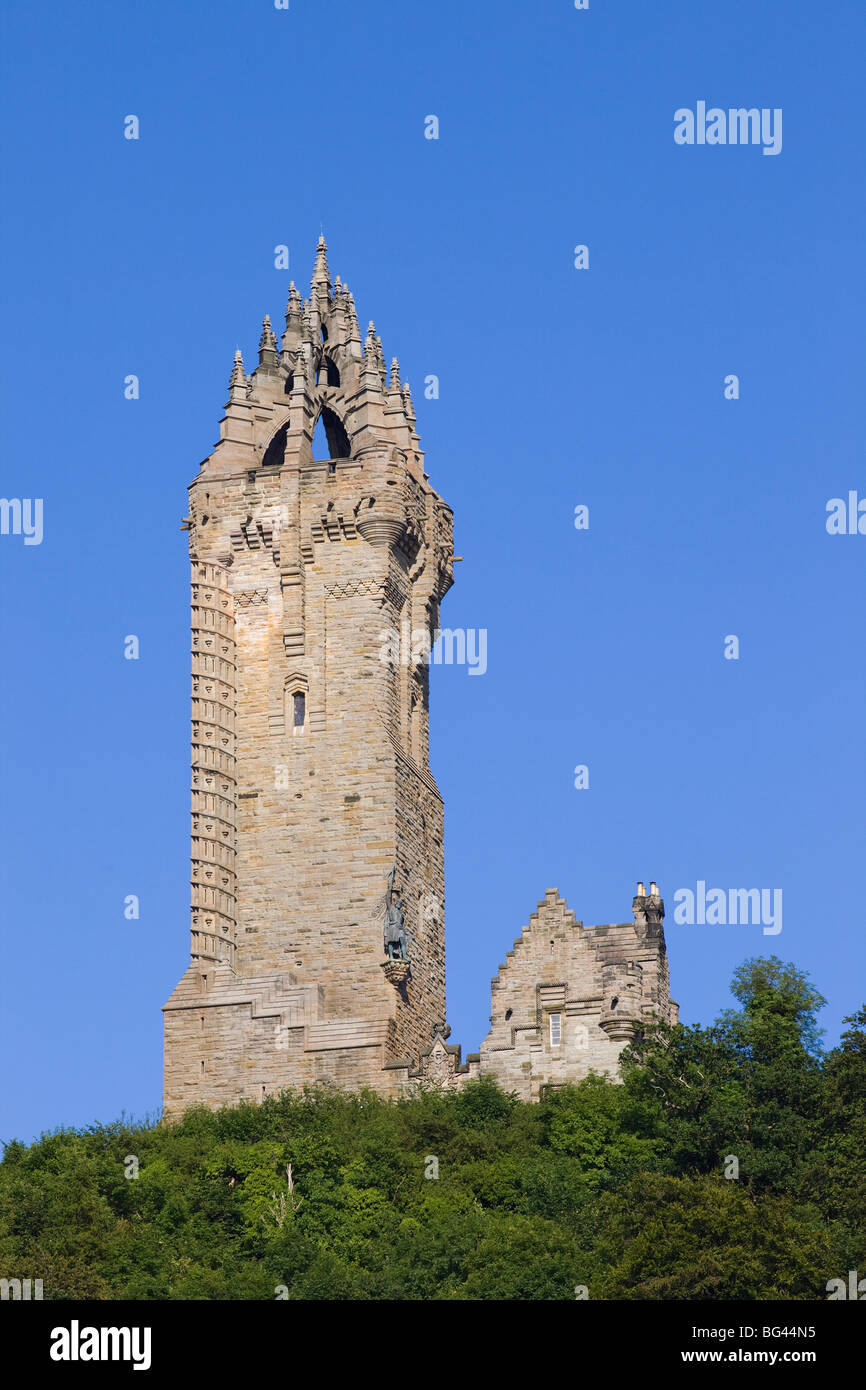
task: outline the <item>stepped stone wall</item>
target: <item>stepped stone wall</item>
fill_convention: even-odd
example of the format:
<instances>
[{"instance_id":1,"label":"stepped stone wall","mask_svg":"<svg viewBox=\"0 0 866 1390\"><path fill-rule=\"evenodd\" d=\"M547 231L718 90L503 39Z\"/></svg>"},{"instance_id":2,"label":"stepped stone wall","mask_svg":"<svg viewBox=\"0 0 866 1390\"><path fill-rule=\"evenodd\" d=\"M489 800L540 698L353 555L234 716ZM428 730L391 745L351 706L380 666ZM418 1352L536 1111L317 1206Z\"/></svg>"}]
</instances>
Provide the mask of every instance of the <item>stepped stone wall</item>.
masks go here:
<instances>
[{"instance_id":1,"label":"stepped stone wall","mask_svg":"<svg viewBox=\"0 0 866 1390\"><path fill-rule=\"evenodd\" d=\"M480 1071L527 1100L537 1100L547 1088L581 1080L591 1072L617 1077L619 1053L646 1020L653 1016L677 1022L677 1006L670 1001L667 958L662 925L665 908L653 885L651 895L643 895L641 884L633 902L633 922L584 927L554 889L548 891L492 981L491 1027L480 1049Z\"/></svg>"}]
</instances>

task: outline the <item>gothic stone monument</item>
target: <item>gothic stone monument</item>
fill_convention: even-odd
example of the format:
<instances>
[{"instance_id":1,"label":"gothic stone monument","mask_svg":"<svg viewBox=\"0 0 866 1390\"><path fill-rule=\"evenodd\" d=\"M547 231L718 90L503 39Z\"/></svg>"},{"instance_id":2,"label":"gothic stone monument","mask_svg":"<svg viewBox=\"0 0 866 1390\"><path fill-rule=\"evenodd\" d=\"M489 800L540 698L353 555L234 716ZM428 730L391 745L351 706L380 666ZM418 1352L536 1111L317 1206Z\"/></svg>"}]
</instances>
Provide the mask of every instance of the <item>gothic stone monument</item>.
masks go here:
<instances>
[{"instance_id":1,"label":"gothic stone monument","mask_svg":"<svg viewBox=\"0 0 866 1390\"><path fill-rule=\"evenodd\" d=\"M648 1011L671 1017L660 898L635 898L635 922L626 926L582 928L555 893L548 893L493 985L492 1028L479 1054L462 1063L445 1024L443 803L428 763L429 667L388 659L387 633L438 629L440 602L454 580L452 511L428 482L409 389L394 358L389 372L372 322L363 341L351 293L338 277L331 282L324 239L320 240L308 299L291 286L280 343L265 316L257 368L247 376L237 351L219 440L190 487L188 529L191 566L192 728L191 959L165 1007L165 1113L175 1115L191 1104L215 1106L319 1081L393 1094L415 1082L451 1087L484 1073L528 1097L594 1069L615 1073L619 1050Z\"/></svg>"}]
</instances>

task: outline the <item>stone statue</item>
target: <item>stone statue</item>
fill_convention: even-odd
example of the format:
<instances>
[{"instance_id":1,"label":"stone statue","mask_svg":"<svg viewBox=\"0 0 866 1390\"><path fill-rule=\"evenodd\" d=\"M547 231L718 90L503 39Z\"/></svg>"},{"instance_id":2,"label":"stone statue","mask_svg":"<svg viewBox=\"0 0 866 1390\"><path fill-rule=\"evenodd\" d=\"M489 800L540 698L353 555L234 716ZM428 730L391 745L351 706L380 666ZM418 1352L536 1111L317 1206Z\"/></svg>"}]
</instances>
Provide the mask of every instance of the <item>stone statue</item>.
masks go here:
<instances>
[{"instance_id":1,"label":"stone statue","mask_svg":"<svg viewBox=\"0 0 866 1390\"><path fill-rule=\"evenodd\" d=\"M405 919L402 909L403 903L398 893L395 898L392 891L390 904L387 908L385 922L385 945L390 960L407 960L407 938L405 926Z\"/></svg>"}]
</instances>

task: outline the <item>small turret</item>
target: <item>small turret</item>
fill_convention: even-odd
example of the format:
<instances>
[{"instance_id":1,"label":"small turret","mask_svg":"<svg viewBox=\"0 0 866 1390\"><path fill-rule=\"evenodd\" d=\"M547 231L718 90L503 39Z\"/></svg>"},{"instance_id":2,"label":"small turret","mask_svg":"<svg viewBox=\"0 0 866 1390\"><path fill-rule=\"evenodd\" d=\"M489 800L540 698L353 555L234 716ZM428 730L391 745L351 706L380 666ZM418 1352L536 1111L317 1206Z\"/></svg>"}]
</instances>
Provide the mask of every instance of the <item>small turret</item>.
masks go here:
<instances>
[{"instance_id":1,"label":"small turret","mask_svg":"<svg viewBox=\"0 0 866 1390\"><path fill-rule=\"evenodd\" d=\"M627 1042L632 1041L641 1016L642 986L642 968L638 963L628 961L611 963L602 967L602 982L604 1001L599 1026L613 1042Z\"/></svg>"}]
</instances>

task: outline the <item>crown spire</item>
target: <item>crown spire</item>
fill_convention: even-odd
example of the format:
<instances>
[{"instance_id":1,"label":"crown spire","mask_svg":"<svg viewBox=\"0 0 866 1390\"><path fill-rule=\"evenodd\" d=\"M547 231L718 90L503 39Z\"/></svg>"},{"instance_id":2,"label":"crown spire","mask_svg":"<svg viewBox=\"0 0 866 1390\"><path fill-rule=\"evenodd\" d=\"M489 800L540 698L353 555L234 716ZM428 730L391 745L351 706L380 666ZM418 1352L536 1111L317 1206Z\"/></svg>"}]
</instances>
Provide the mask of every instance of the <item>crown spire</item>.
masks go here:
<instances>
[{"instance_id":1,"label":"crown spire","mask_svg":"<svg viewBox=\"0 0 866 1390\"><path fill-rule=\"evenodd\" d=\"M330 287L330 281L327 257L327 249L324 236L319 237L311 286L314 288L320 285L327 289Z\"/></svg>"}]
</instances>

